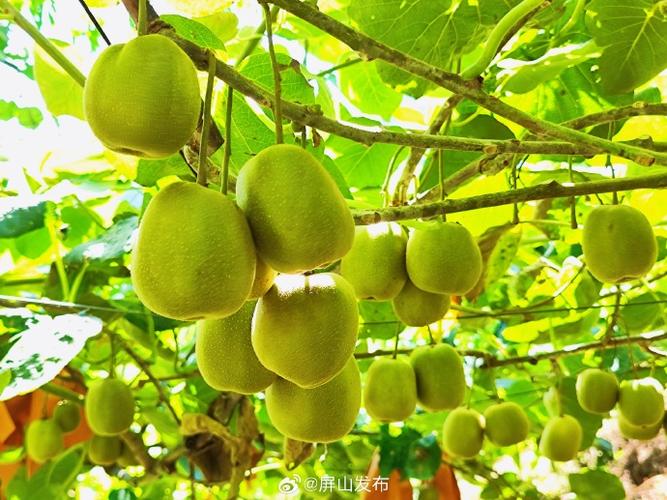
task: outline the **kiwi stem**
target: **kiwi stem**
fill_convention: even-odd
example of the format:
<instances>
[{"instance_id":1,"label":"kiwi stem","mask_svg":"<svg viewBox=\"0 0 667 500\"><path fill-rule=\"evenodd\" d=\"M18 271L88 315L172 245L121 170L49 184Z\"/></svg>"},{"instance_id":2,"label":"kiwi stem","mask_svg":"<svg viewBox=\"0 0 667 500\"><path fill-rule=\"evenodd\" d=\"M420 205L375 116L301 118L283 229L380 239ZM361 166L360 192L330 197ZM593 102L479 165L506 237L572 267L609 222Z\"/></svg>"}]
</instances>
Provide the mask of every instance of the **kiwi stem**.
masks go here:
<instances>
[{"instance_id":1,"label":"kiwi stem","mask_svg":"<svg viewBox=\"0 0 667 500\"><path fill-rule=\"evenodd\" d=\"M86 79L82 72L52 43L34 26L7 0L0 0L0 14L7 14L15 24L27 34L68 74L82 87L85 83Z\"/></svg>"},{"instance_id":2,"label":"kiwi stem","mask_svg":"<svg viewBox=\"0 0 667 500\"><path fill-rule=\"evenodd\" d=\"M401 325L397 323L395 337L394 348L392 358L396 359L398 354L398 350L399 338L401 330Z\"/></svg>"},{"instance_id":3,"label":"kiwi stem","mask_svg":"<svg viewBox=\"0 0 667 500\"><path fill-rule=\"evenodd\" d=\"M511 189L516 191L517 187L517 166L516 155L514 155L512 160L511 179ZM513 224L519 224L520 220L519 219L519 208L518 203L515 202L513 205Z\"/></svg>"},{"instance_id":4,"label":"kiwi stem","mask_svg":"<svg viewBox=\"0 0 667 500\"><path fill-rule=\"evenodd\" d=\"M215 77L216 59L213 52L209 52L208 57L208 74L206 90L204 101L204 107L202 117L202 131L200 144L199 155L197 179L197 183L206 187L207 177L207 153L209 133L211 119L210 115L213 87Z\"/></svg>"},{"instance_id":5,"label":"kiwi stem","mask_svg":"<svg viewBox=\"0 0 667 500\"><path fill-rule=\"evenodd\" d=\"M435 341L431 330L430 325L427 325L427 330L429 337L430 345L435 345L436 342Z\"/></svg>"},{"instance_id":6,"label":"kiwi stem","mask_svg":"<svg viewBox=\"0 0 667 500\"><path fill-rule=\"evenodd\" d=\"M220 188L222 193L226 195L228 191L228 185L229 167L231 155L232 140L231 135L233 98L234 88L228 85L227 90L225 113L225 134L223 158L221 184Z\"/></svg>"},{"instance_id":7,"label":"kiwi stem","mask_svg":"<svg viewBox=\"0 0 667 500\"><path fill-rule=\"evenodd\" d=\"M147 31L147 0L139 0L138 5L138 13L137 28L138 36L146 35Z\"/></svg>"},{"instance_id":8,"label":"kiwi stem","mask_svg":"<svg viewBox=\"0 0 667 500\"><path fill-rule=\"evenodd\" d=\"M576 197L572 196L570 199L570 226L573 230L578 228L578 224L576 216ZM574 175L572 161L572 156L568 156L568 165L569 177L570 183L574 184Z\"/></svg>"},{"instance_id":9,"label":"kiwi stem","mask_svg":"<svg viewBox=\"0 0 667 500\"><path fill-rule=\"evenodd\" d=\"M277 60L273 42L272 21L272 14L269 5L261 1L265 16L266 32L268 44L268 49L272 66L274 81L274 96L273 105L275 129L276 143L280 144L284 143L282 120L281 78L279 66Z\"/></svg>"},{"instance_id":10,"label":"kiwi stem","mask_svg":"<svg viewBox=\"0 0 667 500\"><path fill-rule=\"evenodd\" d=\"M108 332L110 348L109 367L109 378L115 378L115 362L116 352L114 338L115 337L112 333Z\"/></svg>"}]
</instances>

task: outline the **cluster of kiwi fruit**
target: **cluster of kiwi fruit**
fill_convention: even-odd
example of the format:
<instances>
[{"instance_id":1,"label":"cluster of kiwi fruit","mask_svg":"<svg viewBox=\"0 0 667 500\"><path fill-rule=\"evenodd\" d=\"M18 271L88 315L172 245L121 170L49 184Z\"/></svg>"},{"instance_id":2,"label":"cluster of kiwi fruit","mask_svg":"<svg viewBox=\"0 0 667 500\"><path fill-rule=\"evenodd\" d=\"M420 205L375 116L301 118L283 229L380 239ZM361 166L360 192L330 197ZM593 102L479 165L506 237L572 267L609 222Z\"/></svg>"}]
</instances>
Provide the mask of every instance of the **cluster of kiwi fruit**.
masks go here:
<instances>
[{"instance_id":1,"label":"cluster of kiwi fruit","mask_svg":"<svg viewBox=\"0 0 667 500\"><path fill-rule=\"evenodd\" d=\"M108 378L93 382L89 388L85 400L85 413L88 424L94 435L89 441L87 450L89 460L94 464L106 466L117 462L122 466L135 464L134 456L119 436L128 431L134 419L135 402L131 389L121 380L114 378Z\"/></svg>"},{"instance_id":2,"label":"cluster of kiwi fruit","mask_svg":"<svg viewBox=\"0 0 667 500\"><path fill-rule=\"evenodd\" d=\"M277 429L287 437L310 442L329 442L340 438L352 428L361 404L361 378L353 354L357 338L358 320L357 299L391 300L400 319L411 325L425 325L441 319L449 307L449 294L465 293L475 285L481 273L481 254L471 234L460 225L442 222L412 231L409 238L399 224L382 224L355 229L351 212L332 178L317 159L304 149L291 145L274 145L248 160L237 175L236 200L196 184L177 182L164 187L150 202L141 221L131 263L132 282L139 299L152 311L178 320L197 321L196 346L197 365L205 381L217 390L248 394L265 390L268 415ZM432 347L414 355L415 365L429 366ZM465 385L456 393L441 391L433 397L460 401ZM431 382L424 382L425 405L443 405L429 402L429 389L437 384L433 373ZM324 272L323 267L341 259L340 274ZM459 378L463 385L462 365Z\"/></svg>"},{"instance_id":3,"label":"cluster of kiwi fruit","mask_svg":"<svg viewBox=\"0 0 667 500\"><path fill-rule=\"evenodd\" d=\"M84 401L84 411L87 423L94 435L87 444L88 459L95 465L110 465L116 462L124 466L136 464L136 460L119 436L130 428L134 418L134 397L129 387L123 381L113 378L94 381L89 388ZM76 430L81 420L81 412L79 404L62 399L55 407L52 417L33 421L29 425L26 432L26 450L29 457L38 463L42 463L59 455L64 450L64 434Z\"/></svg>"},{"instance_id":4,"label":"cluster of kiwi fruit","mask_svg":"<svg viewBox=\"0 0 667 500\"><path fill-rule=\"evenodd\" d=\"M138 296L151 311L180 320L197 321L196 359L203 378L215 389L249 394L264 390L270 419L282 434L298 440L324 442L337 440L350 430L361 405L360 375L352 355L357 337L358 313L355 299L391 300L396 316L408 326L422 327L443 318L450 306L450 295L463 295L473 288L482 274L482 255L471 234L462 225L446 222L425 223L409 233L393 221L356 228L345 202L325 169L311 154L296 146L280 145L269 147L247 162L239 173L236 200L196 184L178 182L166 186L152 199L143 217L132 259L132 281ZM92 68L84 92L84 112L93 132L109 149L148 158L162 158L176 153L190 138L200 117L200 95L195 67L185 53L171 40L161 35L147 35L106 49ZM470 457L479 453L484 436L500 447L524 440L529 428L524 410L512 402L490 406L483 415L460 406L466 389L461 359L453 348L443 344L415 349L409 359L378 359L369 368L363 398L369 416L383 422L405 420L418 404L428 411L451 409L443 428L443 446L453 456ZM656 260L657 248L651 225L642 213L626 205L599 206L589 214L581 243L589 271L602 282L615 283L644 276ZM618 383L612 374L588 369L578 377L577 396L585 410L605 414L618 402L620 430L628 437L643 439L658 433L663 417L662 395L651 380ZM129 428L135 408L130 389L117 379L107 379L92 386L86 399L86 416L95 435L88 450L92 462L106 465L120 459L126 450L117 436ZM555 460L573 459L581 440L581 426L572 416L554 416L546 425L539 445L544 455ZM60 404L53 418L34 422L28 432L28 453L39 462L62 450L62 427L55 416L71 410ZM341 259L340 273L303 274ZM30 436L50 436L39 440Z\"/></svg>"},{"instance_id":5,"label":"cluster of kiwi fruit","mask_svg":"<svg viewBox=\"0 0 667 500\"><path fill-rule=\"evenodd\" d=\"M577 377L576 389L577 399L581 407L588 412L598 414L608 414L617 404L618 414L618 426L622 435L629 439L648 440L656 437L663 425L665 414L664 392L661 383L652 377L639 379L623 380L620 384L614 374L597 368L591 368L583 371Z\"/></svg>"},{"instance_id":6,"label":"cluster of kiwi fruit","mask_svg":"<svg viewBox=\"0 0 667 500\"><path fill-rule=\"evenodd\" d=\"M50 418L44 418L32 421L28 426L26 430L25 441L26 452L29 458L38 463L42 463L56 456L64 450L64 434L74 431L79 426L80 420L80 413L79 406L72 402L65 400L58 402Z\"/></svg>"}]
</instances>

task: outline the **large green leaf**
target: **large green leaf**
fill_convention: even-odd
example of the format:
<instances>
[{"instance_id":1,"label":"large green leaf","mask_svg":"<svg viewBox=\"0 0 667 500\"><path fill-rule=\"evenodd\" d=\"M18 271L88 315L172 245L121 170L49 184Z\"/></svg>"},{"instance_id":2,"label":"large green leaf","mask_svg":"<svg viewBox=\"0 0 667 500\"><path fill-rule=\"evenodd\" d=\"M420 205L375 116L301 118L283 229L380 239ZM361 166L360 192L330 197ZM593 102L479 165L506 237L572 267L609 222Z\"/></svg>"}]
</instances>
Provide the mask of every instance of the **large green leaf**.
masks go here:
<instances>
[{"instance_id":1,"label":"large green leaf","mask_svg":"<svg viewBox=\"0 0 667 500\"><path fill-rule=\"evenodd\" d=\"M53 379L82 349L87 339L100 333L102 326L101 321L94 317L68 314L52 317L44 315L34 315L24 308L3 311L4 316L17 315L21 316L28 315L31 321L26 330L16 334L18 337L0 363L0 372L11 370L12 380L0 394L0 401L9 399L17 395L32 391Z\"/></svg>"},{"instance_id":2,"label":"large green leaf","mask_svg":"<svg viewBox=\"0 0 667 500\"><path fill-rule=\"evenodd\" d=\"M194 20L178 15L164 15L160 18L171 25L179 36L201 47L208 49L225 49L224 44L211 30L208 26Z\"/></svg>"},{"instance_id":3,"label":"large green leaf","mask_svg":"<svg viewBox=\"0 0 667 500\"><path fill-rule=\"evenodd\" d=\"M667 12L664 1L658 0L594 0L586 7L590 17L589 27L596 41L604 50L599 63L603 86L610 93L618 94L631 91L660 73L667 65Z\"/></svg>"},{"instance_id":4,"label":"large green leaf","mask_svg":"<svg viewBox=\"0 0 667 500\"><path fill-rule=\"evenodd\" d=\"M590 470L583 473L569 474L569 481L571 489L577 496L577 498L589 500L621 500L626 498L625 491L619 478L615 475L603 470L598 469L596 470Z\"/></svg>"},{"instance_id":5,"label":"large green leaf","mask_svg":"<svg viewBox=\"0 0 667 500\"><path fill-rule=\"evenodd\" d=\"M137 216L132 216L121 219L108 229L103 235L96 239L88 241L76 247L69 253L64 258L65 263L69 265L75 264L76 265L86 262L107 263L112 260L121 259L129 250L130 239L133 231L137 228L138 220Z\"/></svg>"},{"instance_id":6,"label":"large green leaf","mask_svg":"<svg viewBox=\"0 0 667 500\"><path fill-rule=\"evenodd\" d=\"M15 238L22 235L43 227L47 208L47 202L36 199L32 200L26 199L23 201L18 198L5 198L0 200L0 238Z\"/></svg>"},{"instance_id":7,"label":"large green leaf","mask_svg":"<svg viewBox=\"0 0 667 500\"><path fill-rule=\"evenodd\" d=\"M34 55L35 59L34 68L36 80L48 111L56 116L63 115L68 115L84 120L83 105L83 88L39 47L35 46ZM56 40L52 40L55 46L62 51L65 56L72 57L73 53L68 44Z\"/></svg>"},{"instance_id":8,"label":"large green leaf","mask_svg":"<svg viewBox=\"0 0 667 500\"><path fill-rule=\"evenodd\" d=\"M136 182L144 186L154 186L159 179L171 175L175 175L184 180L194 180L194 175L180 155L176 154L167 158L155 160L140 159L137 168Z\"/></svg>"},{"instance_id":9,"label":"large green leaf","mask_svg":"<svg viewBox=\"0 0 667 500\"><path fill-rule=\"evenodd\" d=\"M385 119L389 120L397 107L401 104L402 98L401 94L388 87L382 80L378 74L375 63L361 63L339 70L339 84L342 91L350 101L354 105L362 112L378 115Z\"/></svg>"},{"instance_id":10,"label":"large green leaf","mask_svg":"<svg viewBox=\"0 0 667 500\"><path fill-rule=\"evenodd\" d=\"M351 18L363 32L378 40L419 59L444 69L450 69L455 57L468 48L475 45L481 33L487 30L480 24L480 10L466 2L453 2L449 0L351 0L348 12ZM418 79L404 71L383 62L378 69L383 80L392 85L399 86L411 95L418 97L423 94L428 85L425 81Z\"/></svg>"},{"instance_id":11,"label":"large green leaf","mask_svg":"<svg viewBox=\"0 0 667 500\"><path fill-rule=\"evenodd\" d=\"M281 90L283 99L304 104L311 104L315 103L314 91L302 73L299 63L286 54L277 53L276 58L279 67L281 79ZM241 69L241 73L248 78L254 81L266 90L273 93L274 85L274 79L271 61L269 54L265 52L252 55L248 58Z\"/></svg>"}]
</instances>

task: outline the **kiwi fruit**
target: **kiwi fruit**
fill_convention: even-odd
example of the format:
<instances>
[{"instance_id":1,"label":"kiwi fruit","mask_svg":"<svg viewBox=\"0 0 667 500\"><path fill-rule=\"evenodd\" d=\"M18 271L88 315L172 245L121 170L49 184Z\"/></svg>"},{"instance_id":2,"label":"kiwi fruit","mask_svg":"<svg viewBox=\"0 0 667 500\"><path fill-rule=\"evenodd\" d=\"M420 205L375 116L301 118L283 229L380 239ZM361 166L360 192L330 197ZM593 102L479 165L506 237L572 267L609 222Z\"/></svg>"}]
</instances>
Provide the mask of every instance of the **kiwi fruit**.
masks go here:
<instances>
[{"instance_id":1,"label":"kiwi fruit","mask_svg":"<svg viewBox=\"0 0 667 500\"><path fill-rule=\"evenodd\" d=\"M593 276L601 282L616 283L643 277L652 269L657 257L657 242L651 224L642 212L632 207L623 205L605 205L594 208L588 215L583 229L582 248L586 265Z\"/></svg>"},{"instance_id":2,"label":"kiwi fruit","mask_svg":"<svg viewBox=\"0 0 667 500\"><path fill-rule=\"evenodd\" d=\"M655 379L651 377L635 380L623 380L620 385L618 403L618 408L620 413L629 424L636 426L650 426L663 419L665 413L663 392L662 385Z\"/></svg>"},{"instance_id":3,"label":"kiwi fruit","mask_svg":"<svg viewBox=\"0 0 667 500\"><path fill-rule=\"evenodd\" d=\"M305 389L279 377L266 391L266 407L271 422L280 433L289 438L306 442L333 442L345 436L352 428L360 408L361 400L361 385L359 371L355 360L350 356L343 370L330 381L314 389Z\"/></svg>"},{"instance_id":4,"label":"kiwi fruit","mask_svg":"<svg viewBox=\"0 0 667 500\"><path fill-rule=\"evenodd\" d=\"M134 398L131 390L123 381L114 378L92 381L85 399L85 415L90 429L96 434L103 436L118 435L128 430L134 419Z\"/></svg>"},{"instance_id":5,"label":"kiwi fruit","mask_svg":"<svg viewBox=\"0 0 667 500\"><path fill-rule=\"evenodd\" d=\"M553 461L568 461L575 458L581 446L583 433L581 425L578 420L569 415L564 415L550 418L544 428L540 439L539 448L541 454Z\"/></svg>"},{"instance_id":6,"label":"kiwi fruit","mask_svg":"<svg viewBox=\"0 0 667 500\"><path fill-rule=\"evenodd\" d=\"M79 425L81 418L80 406L71 401L60 400L54 409L53 418L63 432L71 432L76 429Z\"/></svg>"},{"instance_id":7,"label":"kiwi fruit","mask_svg":"<svg viewBox=\"0 0 667 500\"><path fill-rule=\"evenodd\" d=\"M252 324L252 345L259 360L268 370L302 388L313 388L328 382L342 370L353 352L357 338L358 318L358 308L352 287L341 276L331 273L321 273L307 276L299 275L278 275L271 289L257 302Z\"/></svg>"},{"instance_id":8,"label":"kiwi fruit","mask_svg":"<svg viewBox=\"0 0 667 500\"><path fill-rule=\"evenodd\" d=\"M405 256L407 237L401 226L393 222L382 222L366 226L360 226L356 228L353 246L341 261L340 273L353 286L358 299L390 300L397 296L405 284L407 277L405 265Z\"/></svg>"},{"instance_id":9,"label":"kiwi fruit","mask_svg":"<svg viewBox=\"0 0 667 500\"><path fill-rule=\"evenodd\" d=\"M28 457L38 463L42 463L58 455L64 448L64 439L63 432L55 420L51 419L33 420L28 426L25 435L25 446Z\"/></svg>"},{"instance_id":10,"label":"kiwi fruit","mask_svg":"<svg viewBox=\"0 0 667 500\"><path fill-rule=\"evenodd\" d=\"M424 291L418 288L408 279L400 292L392 301L392 306L395 314L399 320L409 326L425 326L440 320L448 312L450 305L450 296L445 294L437 294Z\"/></svg>"},{"instance_id":11,"label":"kiwi fruit","mask_svg":"<svg viewBox=\"0 0 667 500\"><path fill-rule=\"evenodd\" d=\"M462 225L450 222L440 222L413 230L409 237L406 249L406 265L409 278L416 287L427 292L442 294L462 295L468 293L476 284L482 275L482 259L481 252L471 233Z\"/></svg>"},{"instance_id":12,"label":"kiwi fruit","mask_svg":"<svg viewBox=\"0 0 667 500\"><path fill-rule=\"evenodd\" d=\"M484 435L484 424L482 415L472 409L460 408L456 408L449 413L443 425L442 436L443 448L450 456L461 458L471 458L477 455L482 448Z\"/></svg>"},{"instance_id":13,"label":"kiwi fruit","mask_svg":"<svg viewBox=\"0 0 667 500\"><path fill-rule=\"evenodd\" d=\"M642 426L637 426L630 423L624 418L622 414L619 414L617 418L619 430L624 437L628 439L645 440L649 440L654 438L658 435L663 423L661 420L654 424Z\"/></svg>"},{"instance_id":14,"label":"kiwi fruit","mask_svg":"<svg viewBox=\"0 0 667 500\"><path fill-rule=\"evenodd\" d=\"M250 294L248 298L250 300L254 300L259 298L265 294L271 287L277 274L276 271L269 266L257 255L255 271L255 277Z\"/></svg>"},{"instance_id":15,"label":"kiwi fruit","mask_svg":"<svg viewBox=\"0 0 667 500\"><path fill-rule=\"evenodd\" d=\"M139 299L152 311L170 318L187 321L226 317L239 310L250 294L255 277L256 256L251 234L244 216L232 201L220 193L194 183L176 182L165 187L150 201L139 226L137 242L132 253L131 268L132 283Z\"/></svg>"},{"instance_id":16,"label":"kiwi fruit","mask_svg":"<svg viewBox=\"0 0 667 500\"><path fill-rule=\"evenodd\" d=\"M437 411L456 408L462 403L465 395L466 388L463 364L461 358L454 348L447 344L439 344L435 346L420 346L411 353L410 360L416 376L417 386L417 394L419 405L428 410Z\"/></svg>"},{"instance_id":17,"label":"kiwi fruit","mask_svg":"<svg viewBox=\"0 0 667 500\"><path fill-rule=\"evenodd\" d=\"M229 391L245 394L249 394L261 391L270 385L275 378L275 374L266 369L259 361L253 349L251 339L251 327L252 319L256 302L247 302L242 308L231 316L221 319L198 321L195 348L196 360L200 373L208 385L219 391Z\"/></svg>"},{"instance_id":18,"label":"kiwi fruit","mask_svg":"<svg viewBox=\"0 0 667 500\"><path fill-rule=\"evenodd\" d=\"M501 447L516 444L523 441L527 438L529 429L529 420L524 410L517 404L513 402L503 402L488 407L484 412L485 426L485 434L493 444Z\"/></svg>"},{"instance_id":19,"label":"kiwi fruit","mask_svg":"<svg viewBox=\"0 0 667 500\"><path fill-rule=\"evenodd\" d=\"M383 422L401 421L406 419L414 412L417 401L417 390L415 374L411 365L402 359L379 358L374 360L367 372L363 396L364 406L369 415L374 419Z\"/></svg>"},{"instance_id":20,"label":"kiwi fruit","mask_svg":"<svg viewBox=\"0 0 667 500\"><path fill-rule=\"evenodd\" d=\"M246 162L239 172L236 187L237 202L247 217L261 258L272 268L282 273L298 273L316 268L342 258L352 247L354 236L354 221L344 198L330 175L317 159L303 148L293 145L280 144L268 147Z\"/></svg>"},{"instance_id":21,"label":"kiwi fruit","mask_svg":"<svg viewBox=\"0 0 667 500\"><path fill-rule=\"evenodd\" d=\"M159 33L138 37L124 44L115 44L104 50L94 64L84 86L84 114L93 132L105 146L116 152L150 158L163 158L177 153L193 135L200 116L201 101L196 70L191 60L175 42Z\"/></svg>"},{"instance_id":22,"label":"kiwi fruit","mask_svg":"<svg viewBox=\"0 0 667 500\"><path fill-rule=\"evenodd\" d=\"M615 375L600 369L591 368L583 371L578 375L576 382L576 395L580 406L589 413L606 414L615 406L619 396L619 384Z\"/></svg>"},{"instance_id":23,"label":"kiwi fruit","mask_svg":"<svg viewBox=\"0 0 667 500\"><path fill-rule=\"evenodd\" d=\"M89 442L88 449L88 458L93 464L105 466L114 464L118 460L121 455L123 445L121 440L116 436L107 436L93 435Z\"/></svg>"}]
</instances>

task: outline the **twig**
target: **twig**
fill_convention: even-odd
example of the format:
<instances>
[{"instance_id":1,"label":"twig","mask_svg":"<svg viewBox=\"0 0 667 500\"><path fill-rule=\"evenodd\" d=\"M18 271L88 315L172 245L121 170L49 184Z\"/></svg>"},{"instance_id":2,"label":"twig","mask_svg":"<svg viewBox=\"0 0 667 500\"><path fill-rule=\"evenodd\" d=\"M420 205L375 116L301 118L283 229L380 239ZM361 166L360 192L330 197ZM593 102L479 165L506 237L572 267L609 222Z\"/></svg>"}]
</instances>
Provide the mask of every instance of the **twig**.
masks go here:
<instances>
[{"instance_id":1,"label":"twig","mask_svg":"<svg viewBox=\"0 0 667 500\"><path fill-rule=\"evenodd\" d=\"M353 210L356 225L363 225L376 223L384 221L392 221L434 217L439 215L505 205L526 201L575 196L597 193L604 193L645 188L655 189L667 186L667 173L643 176L587 182L573 185L565 185L554 181L536 186L501 192L493 193L458 199L451 199L420 205L414 205L399 207L389 207L372 210Z\"/></svg>"},{"instance_id":2,"label":"twig","mask_svg":"<svg viewBox=\"0 0 667 500\"><path fill-rule=\"evenodd\" d=\"M111 45L111 41L106 34L95 16L90 9L85 0L79 0L79 2L82 7L91 21L94 25L96 29L107 45Z\"/></svg>"},{"instance_id":3,"label":"twig","mask_svg":"<svg viewBox=\"0 0 667 500\"><path fill-rule=\"evenodd\" d=\"M207 152L210 125L212 118L210 114L213 88L216 59L214 54L210 51L209 55L208 74L207 83L204 101L204 107L202 117L203 121L199 155L197 178L197 183L205 187L207 180Z\"/></svg>"},{"instance_id":4,"label":"twig","mask_svg":"<svg viewBox=\"0 0 667 500\"><path fill-rule=\"evenodd\" d=\"M461 94L489 110L537 134L551 137L602 150L647 166L654 163L667 164L667 154L657 153L641 148L616 143L537 118L506 103L499 99L484 92L476 82L466 81L458 76L403 53L357 31L316 9L309 3L296 0L267 0L324 31L371 59L379 59L408 72L432 82L456 94Z\"/></svg>"},{"instance_id":5,"label":"twig","mask_svg":"<svg viewBox=\"0 0 667 500\"><path fill-rule=\"evenodd\" d=\"M59 65L82 87L85 83L86 79L79 69L34 26L7 0L0 0L0 13L10 16L11 20L25 32Z\"/></svg>"},{"instance_id":6,"label":"twig","mask_svg":"<svg viewBox=\"0 0 667 500\"><path fill-rule=\"evenodd\" d=\"M116 340L120 343L122 347L142 370L151 381L156 388L159 398L165 405L172 415L179 425L181 421L173 407L169 401L168 397L164 391L164 389L160 383L153 374L147 362L140 357L119 335L112 331L108 330L113 335L115 335Z\"/></svg>"}]
</instances>

